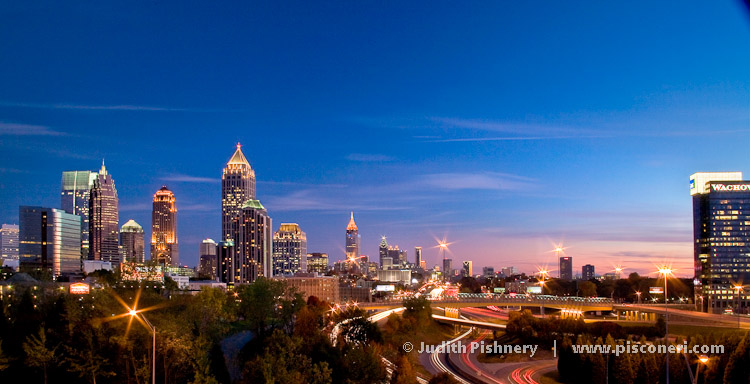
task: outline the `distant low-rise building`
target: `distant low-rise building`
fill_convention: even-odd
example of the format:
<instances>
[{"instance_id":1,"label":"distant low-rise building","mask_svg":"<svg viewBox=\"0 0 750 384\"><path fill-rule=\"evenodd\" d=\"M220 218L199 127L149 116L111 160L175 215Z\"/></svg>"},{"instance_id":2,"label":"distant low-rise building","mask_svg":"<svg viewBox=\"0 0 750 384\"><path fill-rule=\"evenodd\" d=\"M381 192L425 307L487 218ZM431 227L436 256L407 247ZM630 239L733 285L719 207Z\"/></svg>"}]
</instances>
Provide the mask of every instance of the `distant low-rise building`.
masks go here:
<instances>
[{"instance_id":1,"label":"distant low-rise building","mask_svg":"<svg viewBox=\"0 0 750 384\"><path fill-rule=\"evenodd\" d=\"M495 276L495 274L494 267L488 266L487 267L483 267L482 272L483 277L488 278L494 278Z\"/></svg>"},{"instance_id":2,"label":"distant low-rise building","mask_svg":"<svg viewBox=\"0 0 750 384\"><path fill-rule=\"evenodd\" d=\"M377 271L377 279L382 282L388 282L399 283L407 285L411 283L411 270L407 269L381 269Z\"/></svg>"},{"instance_id":3,"label":"distant low-rise building","mask_svg":"<svg viewBox=\"0 0 750 384\"><path fill-rule=\"evenodd\" d=\"M339 281L337 277L333 276L317 276L314 274L300 274L294 276L278 277L274 278L286 282L288 286L296 288L297 292L301 293L305 301L311 296L316 296L319 300L334 303L340 302Z\"/></svg>"},{"instance_id":4,"label":"distant low-rise building","mask_svg":"<svg viewBox=\"0 0 750 384\"><path fill-rule=\"evenodd\" d=\"M329 257L327 253L307 253L307 272L317 273L324 274L328 271L329 267Z\"/></svg>"}]
</instances>

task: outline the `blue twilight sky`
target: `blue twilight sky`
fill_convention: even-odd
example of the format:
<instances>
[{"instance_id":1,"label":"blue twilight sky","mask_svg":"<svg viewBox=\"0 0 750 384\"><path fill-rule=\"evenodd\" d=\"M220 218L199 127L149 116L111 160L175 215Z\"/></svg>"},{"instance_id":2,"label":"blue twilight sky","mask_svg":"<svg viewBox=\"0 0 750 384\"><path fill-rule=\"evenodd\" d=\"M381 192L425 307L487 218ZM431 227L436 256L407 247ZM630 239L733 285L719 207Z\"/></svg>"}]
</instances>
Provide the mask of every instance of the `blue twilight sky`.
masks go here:
<instances>
[{"instance_id":1,"label":"blue twilight sky","mask_svg":"<svg viewBox=\"0 0 750 384\"><path fill-rule=\"evenodd\" d=\"M19 204L59 207L60 174L65 170L97 170L104 157L120 194L120 225L132 217L150 232L151 198L164 183L177 194L181 262L194 266L202 238L220 236L220 171L239 141L257 174L259 197L271 214L276 229L281 222L298 222L308 234L308 251L329 252L333 261L343 257L344 230L352 209L363 238L363 254L376 255L380 234L413 254L413 246L423 246L429 266L438 262L435 238L448 236L455 264L473 259L475 269L514 265L527 272L545 264L556 270L552 245L563 241L578 273L582 264L593 263L601 274L622 263L627 271L649 272L658 261L672 261L681 276L692 274L692 225L688 178L695 171L738 170L750 175L750 16L741 1L689 2L461 2L234 2L160 1L142 2L5 2L0 13L0 223L16 223Z\"/></svg>"}]
</instances>

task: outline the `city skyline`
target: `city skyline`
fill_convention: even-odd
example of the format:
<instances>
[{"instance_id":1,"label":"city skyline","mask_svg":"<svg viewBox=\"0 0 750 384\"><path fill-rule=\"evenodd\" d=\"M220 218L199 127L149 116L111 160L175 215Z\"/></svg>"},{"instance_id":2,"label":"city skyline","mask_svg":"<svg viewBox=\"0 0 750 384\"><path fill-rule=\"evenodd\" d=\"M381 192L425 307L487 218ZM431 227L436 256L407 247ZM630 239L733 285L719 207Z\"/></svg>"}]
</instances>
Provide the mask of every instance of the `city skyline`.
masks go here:
<instances>
[{"instance_id":1,"label":"city skyline","mask_svg":"<svg viewBox=\"0 0 750 384\"><path fill-rule=\"evenodd\" d=\"M540 264L555 267L554 244L565 243L575 271L590 263L602 274L620 264L626 272L654 272L656 263L670 260L680 276L692 275L692 214L688 175L706 171L750 171L748 93L749 39L741 4L724 2L676 8L662 3L603 10L603 5L556 4L542 11L525 4L470 5L458 11L436 5L428 14L406 5L386 10L371 5L355 12L346 5L300 5L285 18L275 9L191 9L170 19L138 23L133 10L119 9L104 15L52 6L31 18L1 16L8 58L0 62L0 157L0 223L17 223L19 205L59 207L61 171L95 169L103 157L117 182L121 225L131 218L149 227L152 192L166 183L180 198L181 263L197 266L200 241L208 237L221 242L221 170L231 146L240 141L261 186L259 197L276 223L295 222L308 234L308 251L328 253L332 261L344 259L342 235L350 211L356 212L363 253L375 259L381 234L405 250L421 245L428 268L440 262L434 239L448 237L455 266L472 259L474 266L515 267L530 273ZM253 14L248 26L224 22L205 37L189 28L193 15L205 15L207 22L235 20L233 14ZM103 55L61 55L57 52L86 52L93 46ZM120 53L151 58L153 68ZM150 143L156 129L168 142ZM56 45L50 46L48 34L56 25ZM90 36L104 36L113 43L104 46ZM257 36L249 25L257 25L269 33ZM10 6L8 15L26 12ZM165 13L169 6L152 5Z\"/></svg>"}]
</instances>

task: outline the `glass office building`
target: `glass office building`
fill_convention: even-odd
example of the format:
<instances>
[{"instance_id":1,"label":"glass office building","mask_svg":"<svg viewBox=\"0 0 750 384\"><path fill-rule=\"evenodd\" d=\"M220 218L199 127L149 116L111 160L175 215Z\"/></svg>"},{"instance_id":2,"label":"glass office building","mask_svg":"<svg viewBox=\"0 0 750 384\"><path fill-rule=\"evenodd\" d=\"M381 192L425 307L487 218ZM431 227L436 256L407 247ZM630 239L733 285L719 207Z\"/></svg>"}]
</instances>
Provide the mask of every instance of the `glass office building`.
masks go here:
<instances>
[{"instance_id":1,"label":"glass office building","mask_svg":"<svg viewBox=\"0 0 750 384\"><path fill-rule=\"evenodd\" d=\"M306 235L296 223L282 223L278 231L275 232L273 238L273 276L293 275L299 272L307 272L307 246Z\"/></svg>"},{"instance_id":2,"label":"glass office building","mask_svg":"<svg viewBox=\"0 0 750 384\"><path fill-rule=\"evenodd\" d=\"M81 259L88 259L89 247L89 207L90 191L93 184L98 175L96 172L86 171L66 171L62 173L61 188L61 209L70 214L78 215L82 218L81 233Z\"/></svg>"},{"instance_id":3,"label":"glass office building","mask_svg":"<svg viewBox=\"0 0 750 384\"><path fill-rule=\"evenodd\" d=\"M47 270L55 276L66 274L81 273L81 217L71 214L59 209L31 206L21 206L19 210L19 257L21 267L25 269L40 269Z\"/></svg>"},{"instance_id":4,"label":"glass office building","mask_svg":"<svg viewBox=\"0 0 750 384\"><path fill-rule=\"evenodd\" d=\"M738 172L693 173L690 178L690 189L693 200L694 230L695 302L700 310L715 313L733 312L748 313L748 286L750 282L750 181L742 180L742 173Z\"/></svg>"}]
</instances>

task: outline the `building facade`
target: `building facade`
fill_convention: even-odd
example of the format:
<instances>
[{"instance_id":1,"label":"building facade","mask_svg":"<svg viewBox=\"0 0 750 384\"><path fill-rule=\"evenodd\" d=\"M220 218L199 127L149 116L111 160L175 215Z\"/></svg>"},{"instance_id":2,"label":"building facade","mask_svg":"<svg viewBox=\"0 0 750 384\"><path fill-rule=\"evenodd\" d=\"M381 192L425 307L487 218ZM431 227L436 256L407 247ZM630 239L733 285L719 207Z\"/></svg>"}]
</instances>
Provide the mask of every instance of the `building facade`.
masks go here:
<instances>
[{"instance_id":1,"label":"building facade","mask_svg":"<svg viewBox=\"0 0 750 384\"><path fill-rule=\"evenodd\" d=\"M217 243L213 240L209 238L202 241L202 242L199 246L199 274L209 278L212 280L216 280L218 276L218 252Z\"/></svg>"},{"instance_id":2,"label":"building facade","mask_svg":"<svg viewBox=\"0 0 750 384\"><path fill-rule=\"evenodd\" d=\"M120 230L120 241L122 252L122 262L140 263L144 263L145 257L145 243L143 227L133 220L131 219L122 226Z\"/></svg>"},{"instance_id":3,"label":"building facade","mask_svg":"<svg viewBox=\"0 0 750 384\"><path fill-rule=\"evenodd\" d=\"M559 259L559 278L563 280L573 280L573 268L572 263L573 265L572 257L566 256L560 256Z\"/></svg>"},{"instance_id":4,"label":"building facade","mask_svg":"<svg viewBox=\"0 0 750 384\"><path fill-rule=\"evenodd\" d=\"M79 273L81 272L81 241L80 234L81 220L80 216L71 214L59 209L31 206L21 206L19 210L19 257L21 267L26 269L45 270L56 276Z\"/></svg>"},{"instance_id":5,"label":"building facade","mask_svg":"<svg viewBox=\"0 0 750 384\"><path fill-rule=\"evenodd\" d=\"M90 192L95 180L98 176L97 172L87 171L66 171L62 173L61 188L61 207L66 213L77 215L82 218L81 233L81 255L82 259L88 259L89 249L89 218Z\"/></svg>"},{"instance_id":6,"label":"building facade","mask_svg":"<svg viewBox=\"0 0 750 384\"><path fill-rule=\"evenodd\" d=\"M251 199L244 203L236 224L232 227L236 228L235 242L237 257L234 262L234 284L246 284L254 282L260 276L270 277L272 273L272 221L259 200Z\"/></svg>"},{"instance_id":7,"label":"building facade","mask_svg":"<svg viewBox=\"0 0 750 384\"><path fill-rule=\"evenodd\" d=\"M222 241L230 240L234 241L233 237L236 231L233 227L242 210L242 208L247 201L256 198L256 186L255 173L247 160L241 150L241 145L238 143L234 153L224 168L222 174Z\"/></svg>"},{"instance_id":8,"label":"building facade","mask_svg":"<svg viewBox=\"0 0 750 384\"><path fill-rule=\"evenodd\" d=\"M117 191L113 179L102 162L101 169L94 179L90 192L89 203L89 260L111 261L115 267L120 264L119 237L119 212Z\"/></svg>"},{"instance_id":9,"label":"building facade","mask_svg":"<svg viewBox=\"0 0 750 384\"><path fill-rule=\"evenodd\" d=\"M313 273L325 274L329 269L329 255L326 253L307 253L307 272Z\"/></svg>"},{"instance_id":10,"label":"building facade","mask_svg":"<svg viewBox=\"0 0 750 384\"><path fill-rule=\"evenodd\" d=\"M221 282L225 283L229 286L233 286L235 274L234 262L236 258L235 246L233 241L222 241L217 244L217 280Z\"/></svg>"},{"instance_id":11,"label":"building facade","mask_svg":"<svg viewBox=\"0 0 750 384\"><path fill-rule=\"evenodd\" d=\"M462 276L468 277L472 277L473 275L473 262L471 261L464 261L463 264Z\"/></svg>"},{"instance_id":12,"label":"building facade","mask_svg":"<svg viewBox=\"0 0 750 384\"><path fill-rule=\"evenodd\" d=\"M582 267L582 280L589 281L587 280L595 279L595 268L592 264L587 264Z\"/></svg>"},{"instance_id":13,"label":"building facade","mask_svg":"<svg viewBox=\"0 0 750 384\"><path fill-rule=\"evenodd\" d=\"M735 313L748 313L750 306L750 290L746 284L750 283L750 181L742 179L742 172L707 172L690 175L690 190L693 201L695 286L695 303L701 311L720 313L730 310Z\"/></svg>"},{"instance_id":14,"label":"building facade","mask_svg":"<svg viewBox=\"0 0 750 384\"><path fill-rule=\"evenodd\" d=\"M488 266L482 268L482 273L483 277L488 278L494 278L495 276L495 272L494 267Z\"/></svg>"},{"instance_id":15,"label":"building facade","mask_svg":"<svg viewBox=\"0 0 750 384\"><path fill-rule=\"evenodd\" d=\"M164 186L156 192L153 199L152 222L151 249L151 260L166 266L175 266L179 265L179 251L177 231L177 217L176 200L173 192L169 190L166 186Z\"/></svg>"},{"instance_id":16,"label":"building facade","mask_svg":"<svg viewBox=\"0 0 750 384\"><path fill-rule=\"evenodd\" d=\"M417 268L423 268L422 265L422 247L417 246L414 250L415 250L415 259L414 266Z\"/></svg>"},{"instance_id":17,"label":"building facade","mask_svg":"<svg viewBox=\"0 0 750 384\"><path fill-rule=\"evenodd\" d=\"M306 235L296 223L282 223L278 231L275 232L273 238L273 276L287 276L302 272L307 273L307 246Z\"/></svg>"},{"instance_id":18,"label":"building facade","mask_svg":"<svg viewBox=\"0 0 750 384\"><path fill-rule=\"evenodd\" d=\"M386 236L381 236L381 241L379 245L379 259L378 261L382 269L383 268L385 264L383 259L389 257L388 252L388 244L386 238ZM391 258L391 263L388 264L392 264L392 260Z\"/></svg>"},{"instance_id":19,"label":"building facade","mask_svg":"<svg viewBox=\"0 0 750 384\"><path fill-rule=\"evenodd\" d=\"M330 303L340 303L339 288L339 282L338 277L332 276L323 276L317 277L310 275L298 274L297 276L277 277L277 279L286 282L288 286L296 288L297 292L301 293L305 301L311 296L315 296L322 301L326 301Z\"/></svg>"},{"instance_id":20,"label":"building facade","mask_svg":"<svg viewBox=\"0 0 750 384\"><path fill-rule=\"evenodd\" d=\"M12 224L3 224L0 228L0 259L4 259L19 260L19 226Z\"/></svg>"}]
</instances>

